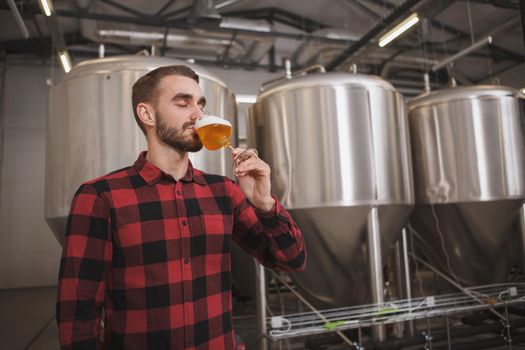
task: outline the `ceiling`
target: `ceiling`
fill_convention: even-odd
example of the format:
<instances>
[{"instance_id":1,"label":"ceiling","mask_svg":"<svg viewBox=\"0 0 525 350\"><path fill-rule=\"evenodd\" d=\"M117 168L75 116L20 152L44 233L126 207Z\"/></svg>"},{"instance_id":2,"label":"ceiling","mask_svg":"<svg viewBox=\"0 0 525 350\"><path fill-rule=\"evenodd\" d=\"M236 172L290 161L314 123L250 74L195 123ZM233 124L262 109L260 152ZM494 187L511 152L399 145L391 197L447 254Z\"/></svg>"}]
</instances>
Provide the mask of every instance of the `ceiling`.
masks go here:
<instances>
[{"instance_id":1,"label":"ceiling","mask_svg":"<svg viewBox=\"0 0 525 350\"><path fill-rule=\"evenodd\" d=\"M461 84L473 84L488 80L525 62L524 44L519 0L294 0L155 0L58 0L54 2L55 14L50 17L43 16L38 1L13 1L29 33L29 38L25 39L7 0L0 2L0 54L11 56L55 57L56 52L66 48L75 61L97 57L102 42L106 56L145 52L185 59L193 58L199 64L238 69L278 71L283 67L282 58L291 58L293 70L300 69L314 64L322 64L329 70L349 70L354 63L358 72L380 75L410 96L422 88L422 73L430 72L432 84L437 87L445 85L452 74ZM378 37L416 10L420 18L419 24L383 48L378 47ZM435 64L462 51L485 38L492 34L492 45L480 44L478 48L441 69L431 71Z\"/></svg>"}]
</instances>

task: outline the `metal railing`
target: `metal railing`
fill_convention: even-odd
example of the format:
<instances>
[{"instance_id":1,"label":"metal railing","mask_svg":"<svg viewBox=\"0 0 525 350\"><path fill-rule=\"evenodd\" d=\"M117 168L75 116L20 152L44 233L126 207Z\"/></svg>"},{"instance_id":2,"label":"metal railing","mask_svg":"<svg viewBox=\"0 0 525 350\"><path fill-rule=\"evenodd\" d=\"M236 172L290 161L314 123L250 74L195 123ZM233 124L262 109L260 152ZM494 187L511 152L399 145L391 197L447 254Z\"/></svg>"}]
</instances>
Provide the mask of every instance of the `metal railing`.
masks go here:
<instances>
[{"instance_id":1,"label":"metal railing","mask_svg":"<svg viewBox=\"0 0 525 350\"><path fill-rule=\"evenodd\" d=\"M268 329L268 337L273 340L277 340L338 331L390 324L412 320L447 316L472 311L498 308L525 302L525 283L505 283L467 288L471 295L467 295L463 292L384 302L379 304L372 304L299 313L276 316L267 319Z\"/></svg>"}]
</instances>

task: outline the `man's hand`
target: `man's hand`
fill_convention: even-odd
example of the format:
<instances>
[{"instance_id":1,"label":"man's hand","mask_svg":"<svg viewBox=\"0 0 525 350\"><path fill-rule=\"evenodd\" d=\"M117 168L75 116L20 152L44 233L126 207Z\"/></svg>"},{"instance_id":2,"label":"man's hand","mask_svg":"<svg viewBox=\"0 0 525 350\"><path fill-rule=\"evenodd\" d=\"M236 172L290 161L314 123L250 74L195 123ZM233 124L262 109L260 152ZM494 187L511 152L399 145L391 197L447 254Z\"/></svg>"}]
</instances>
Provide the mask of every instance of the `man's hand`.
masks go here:
<instances>
[{"instance_id":1,"label":"man's hand","mask_svg":"<svg viewBox=\"0 0 525 350\"><path fill-rule=\"evenodd\" d=\"M246 196L253 206L262 211L270 211L275 206L275 201L271 195L270 166L259 158L254 150L248 150L242 153L245 149L237 148L232 151L234 161L239 157L240 157L235 168L233 169L234 173L238 180L241 190Z\"/></svg>"}]
</instances>

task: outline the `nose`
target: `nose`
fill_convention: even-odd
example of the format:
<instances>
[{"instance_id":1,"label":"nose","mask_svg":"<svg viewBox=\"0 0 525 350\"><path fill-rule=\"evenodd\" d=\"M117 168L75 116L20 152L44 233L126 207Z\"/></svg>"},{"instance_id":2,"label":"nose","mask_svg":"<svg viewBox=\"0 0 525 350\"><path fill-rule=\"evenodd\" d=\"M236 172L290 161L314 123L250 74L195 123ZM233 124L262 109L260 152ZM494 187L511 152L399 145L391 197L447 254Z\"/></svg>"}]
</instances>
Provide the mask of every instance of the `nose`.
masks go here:
<instances>
[{"instance_id":1,"label":"nose","mask_svg":"<svg viewBox=\"0 0 525 350\"><path fill-rule=\"evenodd\" d=\"M192 113L191 119L194 121L199 119L203 118L205 114L199 106L197 106L196 109L195 113Z\"/></svg>"}]
</instances>

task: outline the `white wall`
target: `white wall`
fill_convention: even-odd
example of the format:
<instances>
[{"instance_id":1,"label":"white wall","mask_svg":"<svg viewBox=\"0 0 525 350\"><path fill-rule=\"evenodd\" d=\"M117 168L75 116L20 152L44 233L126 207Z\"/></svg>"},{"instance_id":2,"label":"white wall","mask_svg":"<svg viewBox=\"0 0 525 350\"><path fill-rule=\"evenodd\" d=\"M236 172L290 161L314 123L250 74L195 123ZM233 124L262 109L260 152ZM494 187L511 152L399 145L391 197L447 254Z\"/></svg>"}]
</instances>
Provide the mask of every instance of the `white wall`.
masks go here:
<instances>
[{"instance_id":1,"label":"white wall","mask_svg":"<svg viewBox=\"0 0 525 350\"><path fill-rule=\"evenodd\" d=\"M280 72L272 73L265 71L228 70L217 68L205 67L210 71L217 75L236 95L257 95L261 86L265 82L284 75L284 72ZM239 146L244 147L246 146L246 119L248 112L248 108L252 105L244 103L238 105L238 126Z\"/></svg>"},{"instance_id":2,"label":"white wall","mask_svg":"<svg viewBox=\"0 0 525 350\"><path fill-rule=\"evenodd\" d=\"M266 71L262 71L230 70L210 67L206 66L205 68L215 74L225 82L227 86L235 92L235 94L250 95L257 95L262 84L262 83L277 77L283 76L284 72L271 73Z\"/></svg>"},{"instance_id":3,"label":"white wall","mask_svg":"<svg viewBox=\"0 0 525 350\"><path fill-rule=\"evenodd\" d=\"M2 122L1 126L0 193L0 288L14 288L56 285L61 248L48 227L44 217L45 142L46 134L47 106L48 88L45 81L51 74L51 68L37 63L28 64L9 61L5 65L5 71L0 98L2 108L1 112Z\"/></svg>"}]
</instances>

